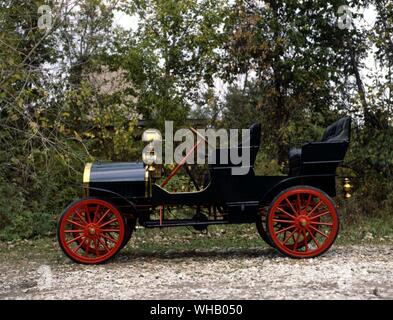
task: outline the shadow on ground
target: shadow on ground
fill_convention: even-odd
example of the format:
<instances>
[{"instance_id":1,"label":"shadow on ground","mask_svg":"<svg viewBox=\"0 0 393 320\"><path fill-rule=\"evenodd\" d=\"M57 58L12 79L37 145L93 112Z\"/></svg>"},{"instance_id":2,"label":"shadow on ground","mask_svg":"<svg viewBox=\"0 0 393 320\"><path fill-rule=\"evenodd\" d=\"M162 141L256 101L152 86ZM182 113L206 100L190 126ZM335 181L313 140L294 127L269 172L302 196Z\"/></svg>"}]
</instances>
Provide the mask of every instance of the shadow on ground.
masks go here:
<instances>
[{"instance_id":1,"label":"shadow on ground","mask_svg":"<svg viewBox=\"0 0 393 320\"><path fill-rule=\"evenodd\" d=\"M165 252L148 252L136 250L128 249L121 251L113 261L114 262L127 262L134 259L153 260L165 260L180 259L184 260L189 259L206 259L225 260L239 258L273 258L282 256L277 251L271 248L257 249L250 248L238 249L237 248L231 249L217 249L203 250L199 249L187 250L169 250Z\"/></svg>"}]
</instances>

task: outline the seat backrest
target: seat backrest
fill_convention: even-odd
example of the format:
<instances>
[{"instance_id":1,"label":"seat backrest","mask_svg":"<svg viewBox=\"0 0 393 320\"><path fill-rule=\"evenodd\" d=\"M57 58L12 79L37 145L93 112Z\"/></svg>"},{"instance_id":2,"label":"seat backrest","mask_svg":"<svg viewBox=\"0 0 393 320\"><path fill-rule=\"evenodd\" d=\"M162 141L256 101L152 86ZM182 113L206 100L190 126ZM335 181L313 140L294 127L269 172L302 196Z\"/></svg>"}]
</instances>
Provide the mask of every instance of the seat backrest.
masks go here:
<instances>
[{"instance_id":1,"label":"seat backrest","mask_svg":"<svg viewBox=\"0 0 393 320\"><path fill-rule=\"evenodd\" d=\"M324 142L340 142L344 141L349 142L350 140L351 118L351 117L348 116L340 119L329 126L325 130L321 141Z\"/></svg>"},{"instance_id":2,"label":"seat backrest","mask_svg":"<svg viewBox=\"0 0 393 320\"><path fill-rule=\"evenodd\" d=\"M253 168L256 158L257 154L259 150L261 141L261 124L259 123L254 123L249 127L250 131L250 164ZM238 145L241 149L242 145L242 144Z\"/></svg>"},{"instance_id":3,"label":"seat backrest","mask_svg":"<svg viewBox=\"0 0 393 320\"><path fill-rule=\"evenodd\" d=\"M250 165L252 168L255 162L256 157L260 147L261 137L261 123L254 123L249 127L250 133L249 139L245 143L250 149ZM222 164L220 160L221 158L220 153L221 155L221 148L217 148L215 151L216 159L216 164L212 165L211 168L216 168L228 166L231 167L235 166L239 166L232 163L229 157L230 149L227 149L229 164ZM244 147L242 143L237 146L237 154L242 157L242 151Z\"/></svg>"},{"instance_id":4,"label":"seat backrest","mask_svg":"<svg viewBox=\"0 0 393 320\"><path fill-rule=\"evenodd\" d=\"M259 150L261 139L261 124L259 123L255 123L251 125L249 129L250 129L250 146L253 147L257 147Z\"/></svg>"}]
</instances>

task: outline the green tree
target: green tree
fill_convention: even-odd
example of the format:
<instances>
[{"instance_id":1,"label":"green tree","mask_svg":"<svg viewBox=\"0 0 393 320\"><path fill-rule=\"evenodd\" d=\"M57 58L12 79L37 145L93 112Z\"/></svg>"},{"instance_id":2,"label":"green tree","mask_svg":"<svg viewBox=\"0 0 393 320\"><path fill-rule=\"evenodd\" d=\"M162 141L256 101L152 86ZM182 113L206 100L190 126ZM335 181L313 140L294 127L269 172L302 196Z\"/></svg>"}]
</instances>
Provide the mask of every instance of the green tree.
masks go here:
<instances>
[{"instance_id":1,"label":"green tree","mask_svg":"<svg viewBox=\"0 0 393 320\"><path fill-rule=\"evenodd\" d=\"M177 125L183 125L190 111L191 106L198 100L201 89L205 86L209 88L213 87L213 77L217 70L220 58L219 50L225 36L220 28L223 23L227 6L224 1L205 0L201 1L191 0L180 1L170 0L147 0L145 1L136 1L124 7L124 11L132 14L136 14L139 18L139 27L136 34L132 34L129 40L125 43L123 37L118 41L117 52L124 61L122 66L128 73L128 78L132 80L135 88L139 92L137 105L138 110L158 128L162 128L164 120L174 120ZM137 60L139 67L134 66ZM139 76L142 72L143 77Z\"/></svg>"},{"instance_id":2,"label":"green tree","mask_svg":"<svg viewBox=\"0 0 393 320\"><path fill-rule=\"evenodd\" d=\"M226 27L233 36L226 48L226 59L225 64L227 71L226 79L231 82L240 75L244 77L243 92L248 90L250 80L257 99L255 106L255 114L264 125L275 128L264 133L263 138L264 146L272 148L270 154L276 155L281 163L287 159L288 144L293 140L300 140L306 138L303 128L315 125L324 126L334 119L335 110L350 111L349 103L341 98L354 84L346 82L354 72L348 67L350 54L349 50L344 50L348 36L361 54L365 52L361 38L362 30L351 29L343 31L338 26L338 11L341 1L272 1L237 1Z\"/></svg>"}]
</instances>

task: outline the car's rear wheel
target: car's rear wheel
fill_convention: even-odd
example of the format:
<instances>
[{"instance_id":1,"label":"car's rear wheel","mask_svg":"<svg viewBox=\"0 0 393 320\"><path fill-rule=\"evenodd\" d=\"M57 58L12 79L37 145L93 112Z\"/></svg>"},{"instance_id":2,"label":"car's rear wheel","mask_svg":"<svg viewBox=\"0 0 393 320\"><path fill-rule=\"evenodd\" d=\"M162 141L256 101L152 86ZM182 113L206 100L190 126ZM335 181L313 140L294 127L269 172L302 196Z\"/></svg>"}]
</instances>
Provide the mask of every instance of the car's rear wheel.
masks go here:
<instances>
[{"instance_id":1,"label":"car's rear wheel","mask_svg":"<svg viewBox=\"0 0 393 320\"><path fill-rule=\"evenodd\" d=\"M311 258L322 254L330 248L338 234L339 222L337 211L333 200L323 191L313 187L307 186L297 186L285 190L278 195L272 202L269 208L266 221L266 228L267 234L274 246L282 253L288 256L296 258Z\"/></svg>"},{"instance_id":2,"label":"car's rear wheel","mask_svg":"<svg viewBox=\"0 0 393 320\"><path fill-rule=\"evenodd\" d=\"M265 207L260 207L259 210L259 212L256 223L257 230L262 239L269 245L272 247L274 247L274 245L267 234L266 227L266 211L267 211Z\"/></svg>"},{"instance_id":3,"label":"car's rear wheel","mask_svg":"<svg viewBox=\"0 0 393 320\"><path fill-rule=\"evenodd\" d=\"M95 198L88 198L75 201L65 209L59 220L57 233L60 246L66 255L71 259L77 262L87 264L95 264L102 263L110 259L120 250L124 240L126 232L126 227L125 220L116 207L106 201Z\"/></svg>"}]
</instances>

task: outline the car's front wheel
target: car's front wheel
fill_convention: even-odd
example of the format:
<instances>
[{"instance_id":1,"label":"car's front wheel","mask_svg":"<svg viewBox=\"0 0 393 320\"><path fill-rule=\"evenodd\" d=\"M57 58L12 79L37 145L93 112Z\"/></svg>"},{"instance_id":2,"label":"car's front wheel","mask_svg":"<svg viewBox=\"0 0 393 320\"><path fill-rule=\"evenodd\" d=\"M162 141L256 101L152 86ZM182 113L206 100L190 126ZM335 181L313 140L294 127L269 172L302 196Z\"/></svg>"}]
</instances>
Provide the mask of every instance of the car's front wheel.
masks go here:
<instances>
[{"instance_id":1,"label":"car's front wheel","mask_svg":"<svg viewBox=\"0 0 393 320\"><path fill-rule=\"evenodd\" d=\"M60 246L66 255L71 259L79 263L90 264L95 264L102 263L110 259L121 249L126 233L126 224L124 218L116 207L106 201L96 198L85 198L73 202L66 208L59 219L57 233L58 239Z\"/></svg>"}]
</instances>

